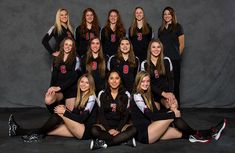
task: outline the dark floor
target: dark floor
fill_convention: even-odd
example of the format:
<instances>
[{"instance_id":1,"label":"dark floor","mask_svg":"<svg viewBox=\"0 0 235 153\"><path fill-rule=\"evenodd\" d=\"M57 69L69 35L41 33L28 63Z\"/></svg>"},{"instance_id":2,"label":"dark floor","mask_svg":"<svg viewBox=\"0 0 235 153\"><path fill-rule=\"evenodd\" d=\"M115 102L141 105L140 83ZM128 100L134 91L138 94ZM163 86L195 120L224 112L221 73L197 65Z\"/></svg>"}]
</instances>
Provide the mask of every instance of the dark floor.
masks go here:
<instances>
[{"instance_id":1,"label":"dark floor","mask_svg":"<svg viewBox=\"0 0 235 153\"><path fill-rule=\"evenodd\" d=\"M235 153L235 109L191 109L187 108L182 110L183 118L193 127L201 129L210 127L210 126L214 125L223 118L227 118L228 122L227 127L218 141L213 141L208 144L195 143L191 143L187 140L174 140L160 141L149 145L138 143L136 148L134 148L124 145L117 146L93 151L89 150L90 140L78 140L74 138L68 138L49 136L45 138L42 142L36 143L24 143L20 137L8 137L8 118L11 113L15 115L15 120L24 127L30 128L34 127L38 127L44 123L49 116L46 109L42 108L20 108L16 109L0 108L0 149L0 153L14 153L18 152L25 153L75 153L82 152L80 153L97 152L128 153L132 152L133 153Z\"/></svg>"}]
</instances>

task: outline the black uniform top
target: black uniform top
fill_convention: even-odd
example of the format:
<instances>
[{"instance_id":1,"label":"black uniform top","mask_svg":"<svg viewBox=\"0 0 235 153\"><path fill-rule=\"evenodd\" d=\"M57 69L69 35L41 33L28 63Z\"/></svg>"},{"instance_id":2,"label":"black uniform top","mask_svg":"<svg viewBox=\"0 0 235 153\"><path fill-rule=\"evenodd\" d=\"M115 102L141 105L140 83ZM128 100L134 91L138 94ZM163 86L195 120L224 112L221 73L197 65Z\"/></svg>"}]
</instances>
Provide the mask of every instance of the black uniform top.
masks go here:
<instances>
[{"instance_id":1,"label":"black uniform top","mask_svg":"<svg viewBox=\"0 0 235 153\"><path fill-rule=\"evenodd\" d=\"M132 91L135 78L136 75L139 70L139 60L137 56L136 59L136 65L135 67L131 67L128 61L125 61L124 59L119 62L117 60L116 55L114 55L110 57L107 63L107 68L110 72L110 70L115 70L119 72L121 76L122 82L125 88L131 93Z\"/></svg>"},{"instance_id":2,"label":"black uniform top","mask_svg":"<svg viewBox=\"0 0 235 153\"><path fill-rule=\"evenodd\" d=\"M129 37L132 43L135 54L139 59L140 61L141 62L145 60L146 60L147 56L147 53L148 45L151 40L153 36L152 33L152 29L148 23L147 25L149 29L149 33L147 34L143 34L142 31L142 27L140 30L137 26L137 31L132 37L130 34L130 27L129 30Z\"/></svg>"},{"instance_id":3,"label":"black uniform top","mask_svg":"<svg viewBox=\"0 0 235 153\"><path fill-rule=\"evenodd\" d=\"M90 39L94 38L95 37L100 37L96 35L95 34L93 29L86 29L87 32L82 34L81 33L81 26L78 26L75 31L76 46L77 48L77 55L81 56L79 57L85 56L86 52L87 52ZM100 32L100 27L99 30Z\"/></svg>"},{"instance_id":4,"label":"black uniform top","mask_svg":"<svg viewBox=\"0 0 235 153\"><path fill-rule=\"evenodd\" d=\"M164 63L166 74L164 75L159 75L159 74L156 68L152 62L151 61L150 69L151 87L151 89L155 99L157 98L155 97L161 97L161 94L163 91L168 92L173 92L174 82L173 73L173 69L171 61L168 57L164 57ZM141 70L146 70L147 68L147 62L146 60L141 63Z\"/></svg>"},{"instance_id":5,"label":"black uniform top","mask_svg":"<svg viewBox=\"0 0 235 153\"><path fill-rule=\"evenodd\" d=\"M133 123L136 128L141 132L141 130L146 129L146 127L154 121L170 119L176 118L174 112L168 112L164 110L162 111L157 109L152 99L152 101L153 111L148 108L146 103L144 99L141 94L137 93L135 93L131 101L131 108L130 106L131 118Z\"/></svg>"},{"instance_id":6,"label":"black uniform top","mask_svg":"<svg viewBox=\"0 0 235 153\"><path fill-rule=\"evenodd\" d=\"M49 86L58 86L60 87L62 92L65 90L67 90L72 87L77 86L78 74L78 72L76 70L76 58L75 58L72 64L70 64L63 62L60 63L59 66L55 66L54 64L53 68L51 81L51 85Z\"/></svg>"},{"instance_id":7,"label":"black uniform top","mask_svg":"<svg viewBox=\"0 0 235 153\"><path fill-rule=\"evenodd\" d=\"M98 123L103 125L106 130L115 129L119 131L124 127L124 125L128 123L129 117L129 108L128 110L130 103L130 96L129 92L123 90L119 91L117 92L119 92L116 98L117 99L113 99L110 92L108 92L104 90L103 90L98 94L97 103L98 101L99 111L99 118Z\"/></svg>"},{"instance_id":8,"label":"black uniform top","mask_svg":"<svg viewBox=\"0 0 235 153\"><path fill-rule=\"evenodd\" d=\"M96 57L96 59L92 57L91 61L90 62L92 69L91 75L93 76L95 83L96 92L98 95L99 91L102 91L100 90L104 89L105 79L105 75L103 78L101 75L98 68L99 68L99 64L100 64L97 59ZM83 56L81 60L81 65L82 73L87 73L88 71L86 69L86 56Z\"/></svg>"},{"instance_id":9,"label":"black uniform top","mask_svg":"<svg viewBox=\"0 0 235 153\"><path fill-rule=\"evenodd\" d=\"M179 41L178 37L184 34L183 29L183 28L178 22L176 26L176 31L173 31L173 28L171 23L166 30L166 28L162 31L161 32L159 27L158 33L158 37L163 44L164 48L164 55L168 57L173 60L178 60L182 57L180 57L179 45Z\"/></svg>"},{"instance_id":10,"label":"black uniform top","mask_svg":"<svg viewBox=\"0 0 235 153\"><path fill-rule=\"evenodd\" d=\"M105 55L109 56L109 57L115 54L116 54L117 50L119 46L119 42L121 38L117 35L115 31L111 31L113 30L109 27L108 32L108 36L106 36L105 29L104 27L101 31L101 39L103 50ZM122 35L124 36L127 34Z\"/></svg>"},{"instance_id":11,"label":"black uniform top","mask_svg":"<svg viewBox=\"0 0 235 153\"><path fill-rule=\"evenodd\" d=\"M60 44L63 39L67 37L69 37L73 38L74 37L72 33L69 29L64 27L63 25L62 27L62 31L60 35L56 32L55 31L55 26L52 26L44 37L43 36L42 43L49 53L51 54L57 51L59 51ZM50 42L52 38L54 38L53 42Z\"/></svg>"},{"instance_id":12,"label":"black uniform top","mask_svg":"<svg viewBox=\"0 0 235 153\"><path fill-rule=\"evenodd\" d=\"M96 97L95 95L91 95L88 100L84 108L78 108L78 107L73 109L73 111L66 110L64 114L64 116L74 121L88 125L92 125L95 124L96 120L96 112L97 114L96 110L97 106L96 108Z\"/></svg>"}]
</instances>

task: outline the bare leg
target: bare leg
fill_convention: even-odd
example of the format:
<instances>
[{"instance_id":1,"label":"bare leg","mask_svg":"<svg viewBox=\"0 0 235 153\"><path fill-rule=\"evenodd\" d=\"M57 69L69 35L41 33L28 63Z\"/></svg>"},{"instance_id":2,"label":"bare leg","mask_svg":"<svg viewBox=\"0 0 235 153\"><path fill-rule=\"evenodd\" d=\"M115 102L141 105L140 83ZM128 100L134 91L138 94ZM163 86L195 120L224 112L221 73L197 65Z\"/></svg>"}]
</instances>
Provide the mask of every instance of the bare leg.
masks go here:
<instances>
[{"instance_id":1,"label":"bare leg","mask_svg":"<svg viewBox=\"0 0 235 153\"><path fill-rule=\"evenodd\" d=\"M180 138L182 137L182 133L175 128L170 127L169 126L167 130L162 137L159 139L164 140L166 140Z\"/></svg>"},{"instance_id":2,"label":"bare leg","mask_svg":"<svg viewBox=\"0 0 235 153\"><path fill-rule=\"evenodd\" d=\"M85 129L85 125L74 121L66 117L62 116L62 118L64 121L65 125L73 135L79 139L81 139L84 133Z\"/></svg>"},{"instance_id":3,"label":"bare leg","mask_svg":"<svg viewBox=\"0 0 235 153\"><path fill-rule=\"evenodd\" d=\"M46 134L49 135L59 136L68 137L74 137L74 136L65 125L66 124L62 124L60 125L55 129L52 131L51 131L48 133Z\"/></svg>"},{"instance_id":4,"label":"bare leg","mask_svg":"<svg viewBox=\"0 0 235 153\"><path fill-rule=\"evenodd\" d=\"M71 112L73 110L76 100L76 98L69 98L65 100L65 102L66 108L68 108Z\"/></svg>"},{"instance_id":5,"label":"bare leg","mask_svg":"<svg viewBox=\"0 0 235 153\"><path fill-rule=\"evenodd\" d=\"M174 119L170 119L166 120L161 120L153 122L148 126L148 131L149 143L153 143L162 137L162 136L166 131L168 128L170 124L173 120Z\"/></svg>"}]
</instances>

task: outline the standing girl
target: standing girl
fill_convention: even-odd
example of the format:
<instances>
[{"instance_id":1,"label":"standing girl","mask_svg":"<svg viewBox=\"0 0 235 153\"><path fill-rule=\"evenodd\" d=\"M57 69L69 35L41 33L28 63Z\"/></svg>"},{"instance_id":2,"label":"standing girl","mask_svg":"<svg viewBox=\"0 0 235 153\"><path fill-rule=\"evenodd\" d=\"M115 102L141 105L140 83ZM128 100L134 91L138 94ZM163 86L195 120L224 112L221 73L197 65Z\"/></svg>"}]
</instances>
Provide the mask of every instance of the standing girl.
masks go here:
<instances>
[{"instance_id":1,"label":"standing girl","mask_svg":"<svg viewBox=\"0 0 235 153\"><path fill-rule=\"evenodd\" d=\"M99 93L97 101L99 106L99 112L98 123L94 125L92 129L92 133L95 139L91 141L90 149L94 149L105 148L108 146L118 145L129 140L131 140L132 144L132 146L136 146L135 139L132 139L136 132L136 129L128 122L129 120L129 111L128 111L130 96L129 92L125 91L122 86L121 81L120 74L116 71L111 71L107 76L106 88Z\"/></svg>"},{"instance_id":2,"label":"standing girl","mask_svg":"<svg viewBox=\"0 0 235 153\"><path fill-rule=\"evenodd\" d=\"M163 43L164 49L164 55L169 57L171 59L173 67L174 77L174 93L179 103L180 101L180 91L179 87L180 83L181 60L181 56L183 52L184 48L184 44L185 40L184 36L183 27L178 23L177 22L175 13L174 9L170 7L167 7L163 10L162 15L162 22L161 26L158 31L158 37L161 41Z\"/></svg>"},{"instance_id":3,"label":"standing girl","mask_svg":"<svg viewBox=\"0 0 235 153\"><path fill-rule=\"evenodd\" d=\"M105 27L101 30L101 39L104 52L104 54L110 57L111 56L115 54L116 54L118 47L120 39L126 35L126 32L123 24L121 18L120 14L117 9L113 9L109 11L108 15L108 19L107 19Z\"/></svg>"},{"instance_id":4,"label":"standing girl","mask_svg":"<svg viewBox=\"0 0 235 153\"><path fill-rule=\"evenodd\" d=\"M134 16L131 27L129 29L129 37L132 43L135 54L139 59L140 61L141 62L145 60L146 60L147 55L147 51L148 45L152 38L152 30L151 26L147 23L145 16L144 11L142 7L136 7L134 11Z\"/></svg>"},{"instance_id":5,"label":"standing girl","mask_svg":"<svg viewBox=\"0 0 235 153\"><path fill-rule=\"evenodd\" d=\"M65 38L61 43L59 54L55 59L53 66L53 68L51 82L50 88L48 89L46 94L45 97L45 102L47 107L51 113L55 112L53 110L55 106L59 104L59 102L63 99L65 100L65 104L68 109L71 110L73 109L76 97L77 90L77 86L76 85L78 77L78 73L76 70L76 50L75 43L73 39L74 38Z\"/></svg>"},{"instance_id":6,"label":"standing girl","mask_svg":"<svg viewBox=\"0 0 235 153\"><path fill-rule=\"evenodd\" d=\"M61 41L66 37L74 38L73 37L72 31L73 31L72 27L70 23L69 14L67 10L62 8L60 10L59 8L56 14L55 24L50 28L47 34L43 37L42 42L42 43L49 53L54 56L58 56L59 54L59 49ZM52 38L54 39L54 45L50 45L53 43L50 43Z\"/></svg>"},{"instance_id":7,"label":"standing girl","mask_svg":"<svg viewBox=\"0 0 235 153\"><path fill-rule=\"evenodd\" d=\"M106 64L106 59L103 54L101 43L99 38L97 37L93 37L95 38L91 38L90 43L88 47L88 50L86 54L87 55L82 58L81 66L83 74L84 73L90 73L93 77L95 81L96 89L96 93L98 94L104 87L105 82Z\"/></svg>"},{"instance_id":8,"label":"standing girl","mask_svg":"<svg viewBox=\"0 0 235 153\"><path fill-rule=\"evenodd\" d=\"M209 142L210 139L213 138L216 140L218 140L223 130L226 126L226 118L216 126L210 129L206 130L196 130L192 128L181 118L181 114L179 110L175 107L171 106L171 111L164 111L158 110L151 96L150 77L147 71L140 71L136 77L134 91L133 99L131 103L131 115L134 126L137 128L138 133L137 138L140 142L150 144L155 142L159 140L166 140L180 138L185 139L189 139L190 142L199 142L204 143ZM169 126L173 123L173 127Z\"/></svg>"},{"instance_id":9,"label":"standing girl","mask_svg":"<svg viewBox=\"0 0 235 153\"><path fill-rule=\"evenodd\" d=\"M98 20L97 16L95 12L92 8L88 8L83 11L83 15L82 20L80 25L76 28L75 35L77 50L77 54L81 57L85 55L87 51L88 47L88 44L91 38L95 37L99 37L100 29Z\"/></svg>"},{"instance_id":10,"label":"standing girl","mask_svg":"<svg viewBox=\"0 0 235 153\"><path fill-rule=\"evenodd\" d=\"M53 114L41 128L37 129L25 129L20 126L15 121L12 114L9 119L9 136L26 135L21 138L26 142L41 141L39 140L47 135L52 135L68 137L75 137L79 139L91 139L91 126L95 123L96 119L96 101L94 81L91 75L85 74L78 80L77 88L78 89L76 102L73 111L68 110L64 105L57 106L54 110L55 114Z\"/></svg>"},{"instance_id":11,"label":"standing girl","mask_svg":"<svg viewBox=\"0 0 235 153\"><path fill-rule=\"evenodd\" d=\"M107 66L108 70L113 70L113 69L119 72L120 73L123 84L127 91L132 92L134 80L137 72L138 72L139 68L139 59L135 56L132 45L129 39L125 37L120 40L120 44L117 52L116 55L111 56L109 59Z\"/></svg>"}]
</instances>

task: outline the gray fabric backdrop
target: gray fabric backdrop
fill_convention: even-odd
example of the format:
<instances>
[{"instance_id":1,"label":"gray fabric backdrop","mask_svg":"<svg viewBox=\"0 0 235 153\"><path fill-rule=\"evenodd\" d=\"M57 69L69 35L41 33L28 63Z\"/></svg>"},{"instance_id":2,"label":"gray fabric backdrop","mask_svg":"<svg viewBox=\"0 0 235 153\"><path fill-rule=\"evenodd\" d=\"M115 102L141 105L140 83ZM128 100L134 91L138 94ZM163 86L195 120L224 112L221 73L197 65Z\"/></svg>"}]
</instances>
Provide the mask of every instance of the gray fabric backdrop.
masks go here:
<instances>
[{"instance_id":1,"label":"gray fabric backdrop","mask_svg":"<svg viewBox=\"0 0 235 153\"><path fill-rule=\"evenodd\" d=\"M235 61L235 45L234 41L235 31L235 1L231 0L209 0L205 1L201 0L141 0L127 0L123 1L119 0L39 0L0 0L0 7L1 21L0 28L0 35L1 39L0 43L1 49L0 64L0 107L19 107L40 106L44 107L44 94L48 87L50 80L50 59L48 54L41 44L41 40L44 35L54 23L55 18L55 14L58 8L63 7L69 10L72 23L74 27L80 24L82 12L86 7L92 7L97 12L101 26L103 26L106 20L108 11L113 8L119 9L126 28L130 27L133 9L137 6L142 6L145 10L146 16L156 35L156 32L161 22L161 13L164 7L169 6L175 8L178 20L184 27L186 42L185 51L183 55L181 86L182 107L206 107L215 108L213 107L224 108L235 107Z\"/></svg>"}]
</instances>

